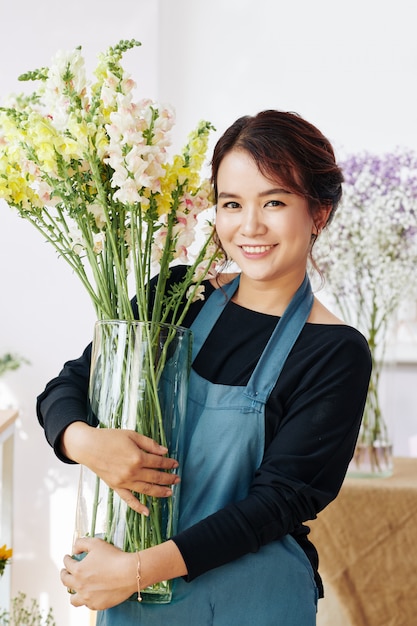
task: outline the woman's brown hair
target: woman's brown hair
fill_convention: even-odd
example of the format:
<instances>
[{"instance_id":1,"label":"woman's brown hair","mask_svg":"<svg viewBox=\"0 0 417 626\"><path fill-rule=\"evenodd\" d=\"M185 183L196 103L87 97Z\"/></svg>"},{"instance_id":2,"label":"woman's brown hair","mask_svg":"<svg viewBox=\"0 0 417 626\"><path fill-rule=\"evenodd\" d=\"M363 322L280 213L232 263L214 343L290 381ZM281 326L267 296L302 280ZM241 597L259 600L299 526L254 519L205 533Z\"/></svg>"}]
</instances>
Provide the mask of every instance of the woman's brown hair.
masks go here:
<instances>
[{"instance_id":1,"label":"woman's brown hair","mask_svg":"<svg viewBox=\"0 0 417 626\"><path fill-rule=\"evenodd\" d=\"M272 180L278 180L287 186L289 190L307 198L313 220L317 218L323 206L332 207L326 223L329 223L341 198L343 177L341 170L336 163L333 148L324 135L313 125L294 113L274 110L265 110L254 116L243 116L228 128L218 141L215 147L211 164L212 168L212 182L217 202L217 175L222 160L231 150L240 149L248 153L253 159L264 176Z\"/></svg>"}]
</instances>

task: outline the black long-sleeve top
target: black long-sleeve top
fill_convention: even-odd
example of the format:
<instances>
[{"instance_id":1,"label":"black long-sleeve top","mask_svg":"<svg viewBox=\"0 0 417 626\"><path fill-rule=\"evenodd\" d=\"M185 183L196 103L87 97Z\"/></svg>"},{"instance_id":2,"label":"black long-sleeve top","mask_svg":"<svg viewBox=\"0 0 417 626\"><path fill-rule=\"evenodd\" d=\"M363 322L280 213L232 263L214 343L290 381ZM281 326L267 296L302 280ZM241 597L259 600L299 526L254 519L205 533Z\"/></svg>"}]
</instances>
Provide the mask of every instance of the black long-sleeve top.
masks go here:
<instances>
[{"instance_id":1,"label":"black long-sleeve top","mask_svg":"<svg viewBox=\"0 0 417 626\"><path fill-rule=\"evenodd\" d=\"M191 580L205 572L237 558L287 534L291 534L305 551L312 565L321 596L322 586L318 571L317 552L307 537L309 530L303 523L314 518L338 493L354 450L368 387L371 365L369 349L365 339L358 331L348 325L313 324L307 323L294 346L267 403L265 413L265 448L263 460L255 475L248 495L244 500L229 505L173 538L183 557ZM246 384L279 318L249 310L229 302L193 363L196 372L213 383L232 385ZM87 398L91 351L91 343L79 359L67 362L58 376L49 382L37 401L37 414L48 441L62 461L69 462L59 450L60 436L71 422L87 420ZM197 300L190 308L182 325L189 327L205 302ZM177 268L172 273L171 282L183 276L183 268ZM206 299L214 289L207 280L205 284Z\"/></svg>"}]
</instances>

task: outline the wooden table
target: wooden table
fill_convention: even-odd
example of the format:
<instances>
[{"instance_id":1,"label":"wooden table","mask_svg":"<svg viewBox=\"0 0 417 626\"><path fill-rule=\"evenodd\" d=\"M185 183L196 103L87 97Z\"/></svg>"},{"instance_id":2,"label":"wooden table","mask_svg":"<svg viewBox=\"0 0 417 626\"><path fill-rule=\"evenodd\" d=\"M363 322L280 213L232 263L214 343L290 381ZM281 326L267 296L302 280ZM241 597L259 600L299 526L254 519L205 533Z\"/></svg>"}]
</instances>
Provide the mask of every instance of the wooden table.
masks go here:
<instances>
[{"instance_id":1,"label":"wooden table","mask_svg":"<svg viewBox=\"0 0 417 626\"><path fill-rule=\"evenodd\" d=\"M311 525L311 538L317 547L320 557L320 569L328 595L336 594L329 605L329 615L319 607L319 625L326 626L417 626L417 458L394 458L394 474L388 478L347 478L337 499L326 508ZM324 607L330 601L324 599Z\"/></svg>"},{"instance_id":2,"label":"wooden table","mask_svg":"<svg viewBox=\"0 0 417 626\"><path fill-rule=\"evenodd\" d=\"M0 545L6 544L8 548L13 548L12 524L13 508L13 474L14 452L14 438L15 422L18 416L18 411L14 409L8 409L4 410L0 410L0 461L1 483L0 530ZM10 565L7 565L1 579L0 592L0 607L8 610L10 602Z\"/></svg>"}]
</instances>

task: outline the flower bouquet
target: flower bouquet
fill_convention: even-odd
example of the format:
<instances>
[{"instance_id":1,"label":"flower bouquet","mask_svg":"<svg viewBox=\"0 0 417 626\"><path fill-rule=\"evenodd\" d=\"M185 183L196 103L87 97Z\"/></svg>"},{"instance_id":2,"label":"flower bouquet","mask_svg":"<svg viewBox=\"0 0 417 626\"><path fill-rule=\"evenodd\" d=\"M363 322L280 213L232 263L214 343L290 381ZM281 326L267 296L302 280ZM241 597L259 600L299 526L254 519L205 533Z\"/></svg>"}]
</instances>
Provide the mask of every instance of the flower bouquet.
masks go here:
<instances>
[{"instance_id":1,"label":"flower bouquet","mask_svg":"<svg viewBox=\"0 0 417 626\"><path fill-rule=\"evenodd\" d=\"M147 99L134 100L135 83L122 67L123 53L141 44L133 40L121 42L100 55L92 85L87 82L84 61L80 47L68 53L58 53L50 66L23 75L19 79L39 82L39 88L29 95L14 96L0 111L0 197L33 225L71 267L88 292L97 313L96 335L100 338L94 343L90 384L90 406L92 418L100 427L133 428L165 445L173 441L174 449L181 442L178 424L171 428L174 439L169 440L162 418L169 402L183 409L185 392L173 394L162 389L167 377L173 390L179 382L171 377L180 362L189 367L189 341L179 341L183 347L178 353L174 338L190 332L180 327L190 304L197 298L204 298L202 282L213 269L218 258L218 250L212 239L213 228L209 221L200 228L202 243L193 257L189 250L196 238L199 215L211 206L211 185L199 175L205 160L211 124L202 121L190 136L182 152L169 159L170 132L175 121L172 109ZM98 535L126 550L134 551L161 540L160 524L171 527L171 513L159 499L145 500L151 510L150 528L140 519L128 521L122 542L117 541L115 514L118 496L110 489L104 496L102 481L96 478L94 501L88 534ZM173 287L167 288L173 264L186 265L185 277ZM107 525L103 535L97 528L98 511L105 501ZM115 322L120 322L120 331L114 332ZM108 391L114 392L113 400L109 402ZM141 517L131 511L130 518Z\"/></svg>"},{"instance_id":2,"label":"flower bouquet","mask_svg":"<svg viewBox=\"0 0 417 626\"><path fill-rule=\"evenodd\" d=\"M340 162L345 178L343 199L330 227L317 242L316 260L323 273L330 292L344 319L363 332L370 346L373 368L362 424L354 457L350 470L350 474L383 475L391 473L392 442L380 407L379 384L388 334L400 303L416 293L417 283L415 271L417 263L417 155L410 151L398 151L380 155L368 153L352 155Z\"/></svg>"}]
</instances>

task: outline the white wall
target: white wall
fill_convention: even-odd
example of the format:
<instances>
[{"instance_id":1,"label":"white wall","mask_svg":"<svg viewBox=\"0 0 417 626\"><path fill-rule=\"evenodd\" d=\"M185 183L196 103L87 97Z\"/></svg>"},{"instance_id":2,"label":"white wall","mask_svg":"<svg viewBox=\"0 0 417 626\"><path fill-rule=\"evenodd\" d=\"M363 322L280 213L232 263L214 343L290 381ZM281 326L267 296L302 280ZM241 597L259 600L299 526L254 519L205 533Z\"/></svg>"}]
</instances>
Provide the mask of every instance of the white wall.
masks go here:
<instances>
[{"instance_id":1,"label":"white wall","mask_svg":"<svg viewBox=\"0 0 417 626\"><path fill-rule=\"evenodd\" d=\"M194 121L207 116L220 131L242 114L255 112L265 108L276 108L295 111L314 123L338 145L354 150L364 148L382 150L401 144L417 147L416 99L417 45L415 34L416 8L410 0L399 0L394 4L385 0L314 1L250 0L161 0L161 52L160 56L161 96L176 103L179 115L179 127L184 133Z\"/></svg>"},{"instance_id":2,"label":"white wall","mask_svg":"<svg viewBox=\"0 0 417 626\"><path fill-rule=\"evenodd\" d=\"M320 127L338 147L350 150L386 150L402 144L417 149L417 40L415 36L415 10L410 0L399 0L394 4L378 0L351 0L343 4L330 0L284 2L277 0L139 0L58 2L45 0L35 3L24 0L0 8L2 35L0 42L0 98L17 89L16 76L24 71L47 64L56 50L82 44L86 57L93 66L96 53L123 38L138 37L144 48L126 54L126 63L139 83L141 94L171 102L177 110L176 144L182 144L189 131L202 117L211 120L220 132L238 116L267 108L295 110ZM0 205L0 281L2 297L0 311L0 353L13 350L26 356L33 364L9 375L6 381L21 410L16 444L13 592L20 590L53 604L58 626L83 626L87 613L68 608L68 598L58 579L64 552L70 551L78 470L59 463L45 442L34 413L35 397L67 358L77 356L90 338L94 319L91 306L76 279L30 226L16 217L4 203ZM417 370L408 368L394 380L396 397L401 399L401 415L408 432L417 432L415 400L410 396ZM406 454L406 434L400 434L398 453Z\"/></svg>"}]
</instances>

